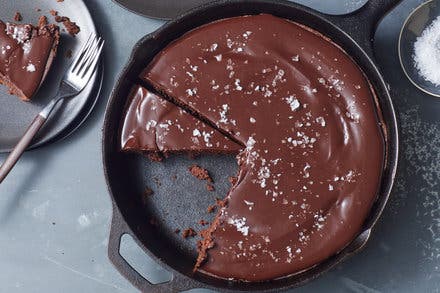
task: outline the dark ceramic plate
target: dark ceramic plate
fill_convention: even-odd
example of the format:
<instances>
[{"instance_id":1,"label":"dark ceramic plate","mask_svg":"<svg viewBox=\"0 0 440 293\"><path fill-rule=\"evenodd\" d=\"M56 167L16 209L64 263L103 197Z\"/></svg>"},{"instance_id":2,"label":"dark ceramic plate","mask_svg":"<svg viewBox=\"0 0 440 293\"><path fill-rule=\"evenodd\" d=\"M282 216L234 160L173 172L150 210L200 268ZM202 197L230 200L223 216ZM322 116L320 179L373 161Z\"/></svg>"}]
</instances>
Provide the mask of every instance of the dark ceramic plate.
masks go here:
<instances>
[{"instance_id":1,"label":"dark ceramic plate","mask_svg":"<svg viewBox=\"0 0 440 293\"><path fill-rule=\"evenodd\" d=\"M56 93L60 80L71 61L66 55L69 49L75 53L91 32L97 32L92 18L84 2L79 0L59 2L52 0L31 1L27 0L16 0L12 1L0 1L0 19L5 22L13 20L15 12L19 11L23 17L22 23L37 23L39 16L44 15L48 16L49 21L53 23L53 19L48 10L55 9L61 15L68 16L80 26L81 32L75 37L71 37L63 30L58 54L50 71L45 81L31 102L22 102L17 97L9 95L6 87L0 86L0 153L11 151L33 119ZM92 110L100 91L102 77L101 70L94 77L82 93L73 99L67 101L56 110L31 144L30 148L35 148L48 143L62 139L74 131L85 119Z\"/></svg>"},{"instance_id":2,"label":"dark ceramic plate","mask_svg":"<svg viewBox=\"0 0 440 293\"><path fill-rule=\"evenodd\" d=\"M206 3L213 2L209 0L182 0L178 1L174 0L113 0L117 3L130 10L134 12L148 17L162 19L171 19L176 17L180 15L184 12L199 5Z\"/></svg>"}]
</instances>

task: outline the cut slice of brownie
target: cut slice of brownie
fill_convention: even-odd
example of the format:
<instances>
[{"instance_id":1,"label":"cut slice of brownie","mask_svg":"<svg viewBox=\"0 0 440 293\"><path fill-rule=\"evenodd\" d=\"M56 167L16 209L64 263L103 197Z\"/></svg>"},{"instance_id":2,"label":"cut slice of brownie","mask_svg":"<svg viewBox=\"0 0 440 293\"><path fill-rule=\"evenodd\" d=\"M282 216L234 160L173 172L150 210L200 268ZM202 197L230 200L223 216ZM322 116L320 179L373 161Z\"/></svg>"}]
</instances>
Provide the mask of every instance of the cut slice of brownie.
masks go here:
<instances>
[{"instance_id":1,"label":"cut slice of brownie","mask_svg":"<svg viewBox=\"0 0 440 293\"><path fill-rule=\"evenodd\" d=\"M38 27L30 24L21 24L5 23L0 20L0 83L8 87L11 93L18 96L23 100L27 101L31 99L44 80L50 68L55 56L59 42L59 30L58 26L52 24L40 23Z\"/></svg>"},{"instance_id":2,"label":"cut slice of brownie","mask_svg":"<svg viewBox=\"0 0 440 293\"><path fill-rule=\"evenodd\" d=\"M140 86L135 86L132 90L129 96L129 104L127 108L122 129L121 138L121 146L122 150L143 152L154 156L151 158L159 158L156 155L174 153L183 153L188 152L192 153L205 152L220 153L224 154L229 153L238 153L242 147L229 139L219 132L191 115L175 105Z\"/></svg>"}]
</instances>

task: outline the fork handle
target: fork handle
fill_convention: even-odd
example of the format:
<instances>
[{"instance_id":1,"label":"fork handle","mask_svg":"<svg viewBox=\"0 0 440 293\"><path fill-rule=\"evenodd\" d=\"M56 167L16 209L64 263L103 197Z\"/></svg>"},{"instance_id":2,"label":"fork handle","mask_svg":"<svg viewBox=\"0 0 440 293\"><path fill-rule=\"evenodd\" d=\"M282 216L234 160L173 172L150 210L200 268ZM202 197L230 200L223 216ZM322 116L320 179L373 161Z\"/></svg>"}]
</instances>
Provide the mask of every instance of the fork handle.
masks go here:
<instances>
[{"instance_id":1,"label":"fork handle","mask_svg":"<svg viewBox=\"0 0 440 293\"><path fill-rule=\"evenodd\" d=\"M28 128L25 133L9 155L5 161L0 168L0 183L4 182L3 181L9 173L16 163L33 139L40 129L44 124L48 118L39 113L35 118Z\"/></svg>"}]
</instances>

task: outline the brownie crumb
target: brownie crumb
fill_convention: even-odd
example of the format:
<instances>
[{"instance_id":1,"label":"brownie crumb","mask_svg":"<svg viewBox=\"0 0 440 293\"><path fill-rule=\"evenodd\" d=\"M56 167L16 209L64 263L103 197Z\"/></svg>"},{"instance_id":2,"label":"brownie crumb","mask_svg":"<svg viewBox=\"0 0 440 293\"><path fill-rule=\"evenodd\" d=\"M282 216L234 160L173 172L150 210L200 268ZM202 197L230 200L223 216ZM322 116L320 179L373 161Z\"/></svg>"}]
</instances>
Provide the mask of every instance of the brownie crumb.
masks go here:
<instances>
[{"instance_id":1,"label":"brownie crumb","mask_svg":"<svg viewBox=\"0 0 440 293\"><path fill-rule=\"evenodd\" d=\"M153 153L148 153L147 156L150 160L155 162L159 162L163 161L163 156L159 153L155 152Z\"/></svg>"},{"instance_id":2,"label":"brownie crumb","mask_svg":"<svg viewBox=\"0 0 440 293\"><path fill-rule=\"evenodd\" d=\"M69 49L68 51L67 49L66 56L66 57L70 59L71 57L72 59L73 53L71 49Z\"/></svg>"},{"instance_id":3,"label":"brownie crumb","mask_svg":"<svg viewBox=\"0 0 440 293\"><path fill-rule=\"evenodd\" d=\"M206 185L206 189L209 191L214 191L215 189L213 185L209 183Z\"/></svg>"},{"instance_id":4,"label":"brownie crumb","mask_svg":"<svg viewBox=\"0 0 440 293\"><path fill-rule=\"evenodd\" d=\"M197 235L197 233L194 229L190 228L188 228L183 231L182 236L184 238L193 237Z\"/></svg>"},{"instance_id":5,"label":"brownie crumb","mask_svg":"<svg viewBox=\"0 0 440 293\"><path fill-rule=\"evenodd\" d=\"M21 19L23 19L21 14L20 12L16 12L14 16L14 21L19 22L23 20Z\"/></svg>"},{"instance_id":6,"label":"brownie crumb","mask_svg":"<svg viewBox=\"0 0 440 293\"><path fill-rule=\"evenodd\" d=\"M189 172L195 177L200 180L206 180L210 182L213 182L212 178L210 177L209 172L205 169L195 164L188 168Z\"/></svg>"},{"instance_id":7,"label":"brownie crumb","mask_svg":"<svg viewBox=\"0 0 440 293\"><path fill-rule=\"evenodd\" d=\"M38 25L39 27L43 27L47 25L48 25L48 21L46 16L40 16L39 20L38 21Z\"/></svg>"},{"instance_id":8,"label":"brownie crumb","mask_svg":"<svg viewBox=\"0 0 440 293\"><path fill-rule=\"evenodd\" d=\"M179 234L180 232L180 228L179 230L178 228L174 230L174 233Z\"/></svg>"},{"instance_id":9,"label":"brownie crumb","mask_svg":"<svg viewBox=\"0 0 440 293\"><path fill-rule=\"evenodd\" d=\"M63 0L55 0L60 3L65 1Z\"/></svg>"},{"instance_id":10,"label":"brownie crumb","mask_svg":"<svg viewBox=\"0 0 440 293\"><path fill-rule=\"evenodd\" d=\"M59 23L63 23L64 26L68 33L73 36L77 35L80 31L80 28L75 22L71 21L69 17L56 15L55 17L55 21Z\"/></svg>"},{"instance_id":11,"label":"brownie crumb","mask_svg":"<svg viewBox=\"0 0 440 293\"><path fill-rule=\"evenodd\" d=\"M209 224L210 223L204 220L202 218L199 222L200 225L204 226Z\"/></svg>"},{"instance_id":12,"label":"brownie crumb","mask_svg":"<svg viewBox=\"0 0 440 293\"><path fill-rule=\"evenodd\" d=\"M154 177L153 180L158 187L160 187L162 184L160 180L156 177Z\"/></svg>"},{"instance_id":13,"label":"brownie crumb","mask_svg":"<svg viewBox=\"0 0 440 293\"><path fill-rule=\"evenodd\" d=\"M227 199L224 200L217 198L216 201L217 206L222 208L226 206L227 204Z\"/></svg>"},{"instance_id":14,"label":"brownie crumb","mask_svg":"<svg viewBox=\"0 0 440 293\"><path fill-rule=\"evenodd\" d=\"M148 197L153 195L154 193L154 192L151 188L147 187L146 187L144 191L144 196Z\"/></svg>"},{"instance_id":15,"label":"brownie crumb","mask_svg":"<svg viewBox=\"0 0 440 293\"><path fill-rule=\"evenodd\" d=\"M213 213L216 209L217 206L215 205L210 205L212 206L208 206L207 211L209 213Z\"/></svg>"},{"instance_id":16,"label":"brownie crumb","mask_svg":"<svg viewBox=\"0 0 440 293\"><path fill-rule=\"evenodd\" d=\"M177 179L177 175L174 175L170 178L174 181Z\"/></svg>"},{"instance_id":17,"label":"brownie crumb","mask_svg":"<svg viewBox=\"0 0 440 293\"><path fill-rule=\"evenodd\" d=\"M238 178L235 176L230 176L228 177L228 181L229 181L231 185L235 185L237 182Z\"/></svg>"},{"instance_id":18,"label":"brownie crumb","mask_svg":"<svg viewBox=\"0 0 440 293\"><path fill-rule=\"evenodd\" d=\"M207 251L215 246L215 243L211 235L212 232L210 228L207 229L200 232L200 236L203 238L197 242L197 249L199 254L197 259L196 264L193 269L194 273L208 258Z\"/></svg>"},{"instance_id":19,"label":"brownie crumb","mask_svg":"<svg viewBox=\"0 0 440 293\"><path fill-rule=\"evenodd\" d=\"M38 12L41 12L41 9L39 8L34 9Z\"/></svg>"},{"instance_id":20,"label":"brownie crumb","mask_svg":"<svg viewBox=\"0 0 440 293\"><path fill-rule=\"evenodd\" d=\"M53 16L57 16L58 15L58 11L52 9L52 10L49 11L49 13Z\"/></svg>"}]
</instances>

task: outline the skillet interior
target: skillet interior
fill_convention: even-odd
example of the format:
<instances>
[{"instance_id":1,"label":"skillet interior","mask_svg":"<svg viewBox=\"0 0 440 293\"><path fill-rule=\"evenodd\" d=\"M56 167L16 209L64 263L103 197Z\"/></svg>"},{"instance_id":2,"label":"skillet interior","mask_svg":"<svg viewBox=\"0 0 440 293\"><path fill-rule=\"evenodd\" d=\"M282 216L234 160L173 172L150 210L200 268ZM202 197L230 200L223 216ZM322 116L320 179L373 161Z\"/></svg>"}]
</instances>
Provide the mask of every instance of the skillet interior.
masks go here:
<instances>
[{"instance_id":1,"label":"skillet interior","mask_svg":"<svg viewBox=\"0 0 440 293\"><path fill-rule=\"evenodd\" d=\"M109 188L114 204L132 231L134 237L145 251L163 266L177 274L187 275L193 282L194 286L242 290L275 290L299 285L319 275L362 246L368 238L370 229L380 214L388 198L394 175L397 152L397 137L395 116L386 86L376 68L368 56L345 33L313 11L296 4L285 2L253 1L227 3L223 1L214 6L209 6L187 14L142 39L135 47L130 62L122 74L113 92L107 108L103 137L103 160ZM234 175L236 169L233 157L204 156L197 159L201 164L214 172L220 184L216 185L218 192L213 194L207 192L203 183L195 183L186 170L193 161L183 157L175 157L168 159L163 163L153 163L138 155L120 153L119 148L119 133L120 123L123 118L126 99L132 85L139 83L138 75L156 54L168 44L188 31L203 24L219 19L234 16L260 13L268 13L302 23L326 35L343 48L359 65L368 77L377 94L385 123L387 135L387 160L377 200L365 224L365 232L342 252L310 270L291 277L264 283L232 283L191 273L195 258L195 241L188 241L173 232L177 228L192 226L200 219L209 220L205 210L208 205L212 204L215 196L224 197L228 188L227 176ZM157 192L146 200L143 194L147 185ZM152 218L158 222L159 227L149 224ZM160 179L160 185L155 179Z\"/></svg>"}]
</instances>

